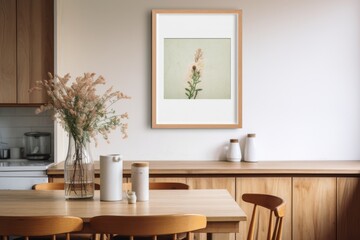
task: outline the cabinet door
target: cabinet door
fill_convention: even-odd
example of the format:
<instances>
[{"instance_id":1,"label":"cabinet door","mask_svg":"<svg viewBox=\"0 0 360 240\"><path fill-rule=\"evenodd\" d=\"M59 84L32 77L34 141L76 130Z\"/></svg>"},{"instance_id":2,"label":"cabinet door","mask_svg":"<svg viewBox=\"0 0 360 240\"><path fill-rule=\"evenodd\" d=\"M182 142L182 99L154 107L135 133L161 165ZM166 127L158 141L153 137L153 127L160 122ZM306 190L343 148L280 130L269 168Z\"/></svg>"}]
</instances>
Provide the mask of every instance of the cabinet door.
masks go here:
<instances>
[{"instance_id":1,"label":"cabinet door","mask_svg":"<svg viewBox=\"0 0 360 240\"><path fill-rule=\"evenodd\" d=\"M222 177L216 178L218 177L213 177L209 178L187 178L187 183L190 187L190 189L227 189L231 195L235 200L235 178L227 177L222 178ZM220 233L216 234L212 234L212 238L209 239L218 240L234 240L235 238L235 234L233 233ZM195 238L196 240L201 239L207 239L207 238L206 234L202 233L203 234L195 234Z\"/></svg>"},{"instance_id":2,"label":"cabinet door","mask_svg":"<svg viewBox=\"0 0 360 240\"><path fill-rule=\"evenodd\" d=\"M239 204L246 214L249 220L240 224L240 232L235 239L245 240L247 235L248 229L252 214L253 204L247 203L242 200L242 195L245 193L258 193L275 195L280 197L285 200L286 204L286 214L284 220L283 235L283 239L291 240L292 225L291 216L292 205L291 186L291 177L242 177L236 179L236 199ZM258 220L257 223L259 227L255 229L255 236L257 236L257 239L266 239L267 233L267 229L269 218L269 210L259 208L257 216Z\"/></svg>"},{"instance_id":3,"label":"cabinet door","mask_svg":"<svg viewBox=\"0 0 360 240\"><path fill-rule=\"evenodd\" d=\"M360 239L360 178L354 177L343 177L337 179L337 239L342 240Z\"/></svg>"},{"instance_id":4,"label":"cabinet door","mask_svg":"<svg viewBox=\"0 0 360 240\"><path fill-rule=\"evenodd\" d=\"M16 103L16 38L16 1L12 0L0 0L0 103Z\"/></svg>"},{"instance_id":5,"label":"cabinet door","mask_svg":"<svg viewBox=\"0 0 360 240\"><path fill-rule=\"evenodd\" d=\"M48 72L54 73L54 2L51 0L34 0L30 1L26 0L17 0L17 73L18 71L17 79L18 83L17 90L17 103L43 103L47 101L45 91L36 91L30 94L27 92L33 86L37 80L48 79Z\"/></svg>"},{"instance_id":6,"label":"cabinet door","mask_svg":"<svg viewBox=\"0 0 360 240\"><path fill-rule=\"evenodd\" d=\"M310 240L329 240L336 239L336 177L307 177L302 178L296 176L293 180L293 240L301 240L305 239Z\"/></svg>"}]
</instances>

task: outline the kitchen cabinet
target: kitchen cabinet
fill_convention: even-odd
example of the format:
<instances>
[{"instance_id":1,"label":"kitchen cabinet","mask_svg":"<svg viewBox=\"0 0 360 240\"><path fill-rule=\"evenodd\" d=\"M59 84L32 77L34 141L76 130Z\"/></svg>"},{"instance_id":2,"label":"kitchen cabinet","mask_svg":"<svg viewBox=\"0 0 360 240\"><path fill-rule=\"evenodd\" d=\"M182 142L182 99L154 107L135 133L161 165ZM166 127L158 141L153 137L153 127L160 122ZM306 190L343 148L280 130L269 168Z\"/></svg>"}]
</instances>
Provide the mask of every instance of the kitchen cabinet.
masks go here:
<instances>
[{"instance_id":1,"label":"kitchen cabinet","mask_svg":"<svg viewBox=\"0 0 360 240\"><path fill-rule=\"evenodd\" d=\"M283 239L290 240L304 239L329 240L333 239L344 240L360 239L360 230L359 226L360 218L360 161L284 161L278 162L274 161L253 163L233 163L217 161L150 161L150 181L170 181L187 183L193 189L204 188L227 189L246 213L250 220L252 205L241 201L242 193L262 193L278 195L286 201L286 215L284 220ZM242 240L246 239L248 223L242 222L240 226L240 234L217 234L213 239L229 240ZM49 182L63 178L63 162L48 169ZM124 161L124 177L130 179L131 173L130 169L131 161ZM99 163L95 161L96 176L99 177ZM260 240L264 230L256 229ZM206 235L195 235L196 239L205 239ZM261 225L261 215L266 212L259 212Z\"/></svg>"},{"instance_id":2,"label":"kitchen cabinet","mask_svg":"<svg viewBox=\"0 0 360 240\"><path fill-rule=\"evenodd\" d=\"M360 239L360 229L359 225L360 221L360 177L338 177L337 180L337 239L343 240Z\"/></svg>"},{"instance_id":3,"label":"kitchen cabinet","mask_svg":"<svg viewBox=\"0 0 360 240\"><path fill-rule=\"evenodd\" d=\"M214 178L208 177L188 177L186 182L190 187L190 189L227 189L231 196L235 199L235 178L233 177L212 177ZM235 238L235 234L233 233L216 233L218 234L213 234L212 239L215 240L234 240ZM207 238L206 234L202 233L200 234L195 234L195 239L204 240L208 239Z\"/></svg>"},{"instance_id":4,"label":"kitchen cabinet","mask_svg":"<svg viewBox=\"0 0 360 240\"><path fill-rule=\"evenodd\" d=\"M293 180L293 240L300 240L304 239L315 240L329 240L336 239L336 177L295 177Z\"/></svg>"},{"instance_id":5,"label":"kitchen cabinet","mask_svg":"<svg viewBox=\"0 0 360 240\"><path fill-rule=\"evenodd\" d=\"M16 1L10 0L0 0L0 41L0 103L12 103L16 102L16 40Z\"/></svg>"},{"instance_id":6,"label":"kitchen cabinet","mask_svg":"<svg viewBox=\"0 0 360 240\"><path fill-rule=\"evenodd\" d=\"M27 93L29 89L34 86L35 81L48 78L48 72L54 73L54 2L50 0L0 0L1 17L0 22L0 31L1 36L0 41L0 105L38 105L47 101L47 97L45 91L36 91L31 94Z\"/></svg>"}]
</instances>

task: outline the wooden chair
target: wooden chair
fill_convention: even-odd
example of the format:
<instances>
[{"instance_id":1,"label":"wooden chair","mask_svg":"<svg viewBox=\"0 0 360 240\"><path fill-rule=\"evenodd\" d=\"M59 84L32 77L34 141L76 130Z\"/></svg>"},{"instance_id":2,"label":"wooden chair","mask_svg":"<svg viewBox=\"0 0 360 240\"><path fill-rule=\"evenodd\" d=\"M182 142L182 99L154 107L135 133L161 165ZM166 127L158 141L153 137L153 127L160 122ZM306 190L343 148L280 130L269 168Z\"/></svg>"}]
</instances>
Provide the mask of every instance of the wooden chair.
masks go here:
<instances>
[{"instance_id":1,"label":"wooden chair","mask_svg":"<svg viewBox=\"0 0 360 240\"><path fill-rule=\"evenodd\" d=\"M35 184L32 188L34 189L32 190L37 190L41 191L45 190L64 190L64 183L62 182L57 182L53 183L45 183ZM96 236L92 234L78 233L74 233L76 234L71 234L71 238L73 239L80 240L91 240L96 239ZM100 189L100 185L96 183L95 184L95 190L99 190ZM61 236L58 238L62 240L65 238L62 236ZM46 240L48 239L44 239L42 240Z\"/></svg>"},{"instance_id":2,"label":"wooden chair","mask_svg":"<svg viewBox=\"0 0 360 240\"><path fill-rule=\"evenodd\" d=\"M186 183L174 182L149 182L149 189L156 190L166 190L177 189L181 189L188 190L189 189L189 185L185 184Z\"/></svg>"},{"instance_id":3,"label":"wooden chair","mask_svg":"<svg viewBox=\"0 0 360 240\"><path fill-rule=\"evenodd\" d=\"M242 195L242 199L246 202L254 204L253 211L248 233L247 240L253 240L254 238L255 222L257 210L257 206L260 206L270 210L269 225L268 224L267 239L270 240L280 240L282 236L283 220L285 213L286 204L285 204L284 200L276 196L263 194L252 194L248 193ZM273 227L273 215L275 215L276 221Z\"/></svg>"},{"instance_id":4,"label":"wooden chair","mask_svg":"<svg viewBox=\"0 0 360 240\"><path fill-rule=\"evenodd\" d=\"M33 185L32 189L35 190L64 190L64 183L62 182L57 182L53 183L41 183ZM100 188L100 184L95 183L95 190L99 190Z\"/></svg>"},{"instance_id":5,"label":"wooden chair","mask_svg":"<svg viewBox=\"0 0 360 240\"><path fill-rule=\"evenodd\" d=\"M172 182L149 182L149 189L154 190L164 190L179 189L189 190L189 185L185 184L186 183ZM123 183L123 191L131 191L131 183Z\"/></svg>"},{"instance_id":6,"label":"wooden chair","mask_svg":"<svg viewBox=\"0 0 360 240\"><path fill-rule=\"evenodd\" d=\"M51 235L53 240L55 240L57 234L66 234L66 239L69 240L70 238L69 232L79 231L83 229L83 222L81 218L69 216L0 216L0 234L3 240L8 240L9 236L23 236L27 240L31 237L47 236Z\"/></svg>"},{"instance_id":7,"label":"wooden chair","mask_svg":"<svg viewBox=\"0 0 360 240\"><path fill-rule=\"evenodd\" d=\"M98 216L90 219L90 226L95 232L100 233L104 237L107 233L112 235L116 234L115 239L125 239L125 235L130 240L138 239L134 237L152 237L147 239L157 240L164 236L167 238L171 235L173 240L177 240L177 234L186 233L205 228L207 223L206 216L194 214L184 214L180 215L168 215L146 216Z\"/></svg>"}]
</instances>

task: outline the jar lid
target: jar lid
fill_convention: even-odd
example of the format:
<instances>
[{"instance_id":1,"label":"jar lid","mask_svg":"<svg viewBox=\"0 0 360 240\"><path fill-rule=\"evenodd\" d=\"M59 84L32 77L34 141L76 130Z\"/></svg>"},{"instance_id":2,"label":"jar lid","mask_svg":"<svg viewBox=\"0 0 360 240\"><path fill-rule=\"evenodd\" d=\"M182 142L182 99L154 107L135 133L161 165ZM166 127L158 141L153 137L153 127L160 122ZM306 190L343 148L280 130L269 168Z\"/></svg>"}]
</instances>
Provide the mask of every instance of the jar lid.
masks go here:
<instances>
[{"instance_id":1,"label":"jar lid","mask_svg":"<svg viewBox=\"0 0 360 240\"><path fill-rule=\"evenodd\" d=\"M23 135L28 136L38 137L41 136L50 136L50 132L27 132Z\"/></svg>"},{"instance_id":2,"label":"jar lid","mask_svg":"<svg viewBox=\"0 0 360 240\"><path fill-rule=\"evenodd\" d=\"M136 167L148 167L149 165L149 163L147 162L134 162L136 163L132 163L131 166Z\"/></svg>"},{"instance_id":3,"label":"jar lid","mask_svg":"<svg viewBox=\"0 0 360 240\"><path fill-rule=\"evenodd\" d=\"M237 139L230 139L230 143L238 143L240 141Z\"/></svg>"},{"instance_id":4,"label":"jar lid","mask_svg":"<svg viewBox=\"0 0 360 240\"><path fill-rule=\"evenodd\" d=\"M256 137L256 134L252 133L253 134L248 134L247 137Z\"/></svg>"}]
</instances>

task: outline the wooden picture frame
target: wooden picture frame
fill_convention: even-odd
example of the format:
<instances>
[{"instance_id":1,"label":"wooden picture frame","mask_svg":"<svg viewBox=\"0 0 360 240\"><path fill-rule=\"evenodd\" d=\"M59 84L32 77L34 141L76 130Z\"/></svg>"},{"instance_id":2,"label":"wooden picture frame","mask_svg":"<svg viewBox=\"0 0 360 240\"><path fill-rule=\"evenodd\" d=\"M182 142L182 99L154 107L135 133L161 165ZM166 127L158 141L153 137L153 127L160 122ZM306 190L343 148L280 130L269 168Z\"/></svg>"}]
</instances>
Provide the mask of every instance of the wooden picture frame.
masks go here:
<instances>
[{"instance_id":1,"label":"wooden picture frame","mask_svg":"<svg viewBox=\"0 0 360 240\"><path fill-rule=\"evenodd\" d=\"M152 10L152 128L242 128L242 10Z\"/></svg>"}]
</instances>

